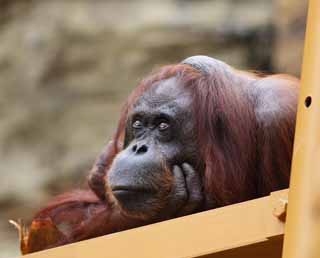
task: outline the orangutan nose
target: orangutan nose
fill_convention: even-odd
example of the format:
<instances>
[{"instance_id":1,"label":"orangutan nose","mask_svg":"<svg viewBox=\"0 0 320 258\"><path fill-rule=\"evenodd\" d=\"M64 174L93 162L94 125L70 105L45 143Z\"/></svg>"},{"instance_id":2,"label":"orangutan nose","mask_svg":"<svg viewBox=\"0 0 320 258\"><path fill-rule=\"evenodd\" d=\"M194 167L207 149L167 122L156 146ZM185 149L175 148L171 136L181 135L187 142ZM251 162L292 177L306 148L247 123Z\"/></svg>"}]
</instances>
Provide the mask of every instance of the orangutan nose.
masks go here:
<instances>
[{"instance_id":1,"label":"orangutan nose","mask_svg":"<svg viewBox=\"0 0 320 258\"><path fill-rule=\"evenodd\" d=\"M140 144L134 144L132 148L132 151L137 155L143 154L147 152L148 150L148 149L147 145L143 144L139 145Z\"/></svg>"}]
</instances>

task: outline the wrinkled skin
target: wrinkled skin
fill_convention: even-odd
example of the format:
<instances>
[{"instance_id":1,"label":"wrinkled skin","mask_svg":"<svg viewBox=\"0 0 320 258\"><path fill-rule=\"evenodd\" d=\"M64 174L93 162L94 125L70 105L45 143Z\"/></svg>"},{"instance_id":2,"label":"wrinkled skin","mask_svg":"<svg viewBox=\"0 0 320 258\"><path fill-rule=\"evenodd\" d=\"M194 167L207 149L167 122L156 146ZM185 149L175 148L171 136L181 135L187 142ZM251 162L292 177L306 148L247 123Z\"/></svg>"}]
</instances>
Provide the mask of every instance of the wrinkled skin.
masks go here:
<instances>
[{"instance_id":1,"label":"wrinkled skin","mask_svg":"<svg viewBox=\"0 0 320 258\"><path fill-rule=\"evenodd\" d=\"M127 215L159 220L193 213L199 209L203 202L202 189L202 184L200 177L202 164L196 163L200 160L195 137L195 129L190 108L192 99L189 93L180 87L176 78L172 78L155 85L141 96L135 104L127 119L124 149L115 158L106 177L106 184L116 203L122 210Z\"/></svg>"}]
</instances>

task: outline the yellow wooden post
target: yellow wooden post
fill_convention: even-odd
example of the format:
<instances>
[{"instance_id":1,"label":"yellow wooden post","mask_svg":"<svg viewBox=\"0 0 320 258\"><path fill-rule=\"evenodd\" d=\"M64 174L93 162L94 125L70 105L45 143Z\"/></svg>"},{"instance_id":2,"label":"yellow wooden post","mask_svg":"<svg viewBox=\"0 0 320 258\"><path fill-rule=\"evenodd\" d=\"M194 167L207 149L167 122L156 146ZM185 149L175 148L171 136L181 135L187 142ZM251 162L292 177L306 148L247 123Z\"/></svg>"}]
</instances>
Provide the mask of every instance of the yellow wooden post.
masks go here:
<instances>
[{"instance_id":1,"label":"yellow wooden post","mask_svg":"<svg viewBox=\"0 0 320 258\"><path fill-rule=\"evenodd\" d=\"M320 0L310 0L307 27L302 75L302 81L299 104L292 169L289 196L288 215L286 224L283 254L283 258L320 258Z\"/></svg>"}]
</instances>

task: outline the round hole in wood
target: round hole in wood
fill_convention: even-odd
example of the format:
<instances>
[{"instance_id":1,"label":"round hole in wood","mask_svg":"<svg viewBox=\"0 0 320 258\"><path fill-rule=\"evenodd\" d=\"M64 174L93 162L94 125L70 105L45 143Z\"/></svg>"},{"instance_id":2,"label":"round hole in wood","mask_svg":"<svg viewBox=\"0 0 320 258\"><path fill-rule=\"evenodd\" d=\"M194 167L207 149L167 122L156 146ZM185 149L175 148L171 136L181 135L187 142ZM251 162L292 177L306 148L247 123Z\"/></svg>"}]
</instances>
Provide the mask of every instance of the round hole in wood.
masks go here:
<instances>
[{"instance_id":1,"label":"round hole in wood","mask_svg":"<svg viewBox=\"0 0 320 258\"><path fill-rule=\"evenodd\" d=\"M305 105L308 109L311 105L312 103L312 98L313 97L309 96L307 97L306 97L305 101Z\"/></svg>"}]
</instances>

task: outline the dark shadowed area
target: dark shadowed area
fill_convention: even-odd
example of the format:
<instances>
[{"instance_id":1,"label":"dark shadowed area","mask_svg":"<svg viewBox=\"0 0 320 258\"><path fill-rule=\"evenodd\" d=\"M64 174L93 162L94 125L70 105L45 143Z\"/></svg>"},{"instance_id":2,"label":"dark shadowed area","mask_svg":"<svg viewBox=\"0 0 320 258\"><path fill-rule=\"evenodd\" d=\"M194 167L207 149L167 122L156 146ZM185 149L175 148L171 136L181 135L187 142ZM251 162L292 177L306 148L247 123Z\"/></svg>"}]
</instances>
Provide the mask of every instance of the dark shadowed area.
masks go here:
<instances>
[{"instance_id":1,"label":"dark shadowed area","mask_svg":"<svg viewBox=\"0 0 320 258\"><path fill-rule=\"evenodd\" d=\"M222 60L237 68L299 75L300 71L306 16L306 0L163 0L159 1L137 0L110 1L88 0L63 1L53 0L0 0L0 258L19 256L17 231L7 221L22 218L28 221L34 212L42 206L53 196L69 189L82 186L88 171L115 128L122 104L129 93L146 74L160 65L179 62L189 56L200 54L208 55Z\"/></svg>"}]
</instances>

